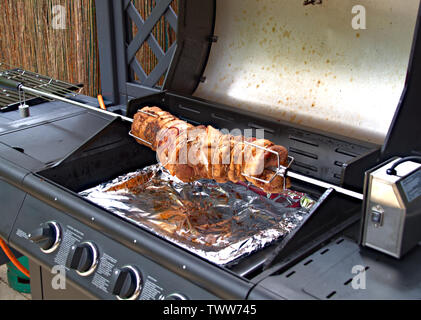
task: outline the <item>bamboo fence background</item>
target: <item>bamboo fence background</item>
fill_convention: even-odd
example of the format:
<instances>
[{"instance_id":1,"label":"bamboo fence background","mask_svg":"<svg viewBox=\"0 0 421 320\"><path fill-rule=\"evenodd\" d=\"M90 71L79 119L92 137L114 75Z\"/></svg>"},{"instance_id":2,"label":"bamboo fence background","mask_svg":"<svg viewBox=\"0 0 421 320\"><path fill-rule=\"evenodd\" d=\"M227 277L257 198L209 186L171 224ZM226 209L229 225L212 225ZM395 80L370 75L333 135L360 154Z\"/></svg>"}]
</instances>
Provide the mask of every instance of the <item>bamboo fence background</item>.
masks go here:
<instances>
[{"instance_id":1,"label":"bamboo fence background","mask_svg":"<svg viewBox=\"0 0 421 320\"><path fill-rule=\"evenodd\" d=\"M0 61L71 83L83 83L85 86L82 93L95 97L100 91L100 75L96 28L95 5L94 0L0 0ZM152 31L165 52L175 40L175 32L171 29L166 21L162 18ZM157 61L150 48L145 44L137 54L137 58L147 74L152 71ZM52 20L54 16L52 10L55 5L63 5L66 13L66 30L56 30L52 28ZM139 11L145 21L155 5L155 0L133 0L134 4ZM177 12L177 0L173 0L172 7ZM137 33L137 28L132 24L133 33Z\"/></svg>"}]
</instances>

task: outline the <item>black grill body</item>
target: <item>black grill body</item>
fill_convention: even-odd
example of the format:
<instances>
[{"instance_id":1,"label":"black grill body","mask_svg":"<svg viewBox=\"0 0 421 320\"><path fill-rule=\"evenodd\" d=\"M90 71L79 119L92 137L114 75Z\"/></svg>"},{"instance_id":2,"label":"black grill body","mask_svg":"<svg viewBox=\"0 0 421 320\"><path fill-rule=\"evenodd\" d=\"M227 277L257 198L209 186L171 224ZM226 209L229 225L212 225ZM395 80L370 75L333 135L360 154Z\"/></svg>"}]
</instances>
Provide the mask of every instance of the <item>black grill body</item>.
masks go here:
<instances>
[{"instance_id":1,"label":"black grill body","mask_svg":"<svg viewBox=\"0 0 421 320\"><path fill-rule=\"evenodd\" d=\"M358 246L358 229L363 202L293 179L293 189L307 192L318 200L315 209L301 227L284 239L227 267L216 266L120 218L79 196L78 192L120 175L156 162L155 153L139 145L128 134L131 124L91 111L87 112L64 103L54 101L34 106L31 118L20 120L16 110L0 115L0 199L1 207L0 234L11 246L30 258L34 298L83 298L116 299L110 290L111 270L126 265L136 265L141 273L143 288L140 299L161 299L176 292L190 299L248 299L273 298L280 299L309 298L313 299L378 298L420 298L421 285L417 268L420 262L419 247L400 261L390 260ZM206 81L203 74L212 44L218 39L213 33L215 22L215 1L180 0L177 34L177 48L172 49L172 56L162 55L159 66L147 83L165 74L164 87L142 85L133 81L133 69L140 70L134 61L127 61L127 48L139 46L138 39L149 39L145 35L132 38L126 33L128 24L126 13L138 22L130 1L97 0L98 21L105 22L99 30L103 94L117 109L131 117L140 107L156 105L191 123L210 125L220 129L265 129L265 137L288 148L297 161L292 169L296 172L359 192L363 191L364 172L392 156L419 154L421 148L419 138L419 79L421 64L416 61L421 55L419 13L404 91L384 145L377 145L270 119L264 115L244 111L191 96L200 82ZM91 276L83 277L71 270L65 270L70 287L62 292L51 287L52 268L65 264L70 246L83 241L95 242L100 258L98 269ZM62 243L56 252L47 255L28 239L31 232L47 221L55 221L60 225L63 235ZM350 289L351 270L356 263L364 266L371 283L364 292ZM86 97L78 97L88 103L95 106L97 101ZM161 14L169 3L162 0Z\"/></svg>"},{"instance_id":2,"label":"black grill body","mask_svg":"<svg viewBox=\"0 0 421 320\"><path fill-rule=\"evenodd\" d=\"M143 298L150 296L151 287L160 288L152 298L165 296L183 287L182 293L192 298L209 298L245 299L258 276L275 264L282 262L288 265L301 258L335 234L352 224L359 218L361 203L333 192L298 182L293 182L296 189L308 192L319 200L317 208L300 229L285 239L243 259L231 267L218 267L154 235L119 218L79 196L79 192L128 172L156 163L156 154L149 149L138 144L128 134L131 125L120 120L85 111L68 106L68 110L52 116L44 116L32 125L16 130L5 128L0 138L2 150L1 159L2 192L3 200L9 207L1 229L2 235L16 248L46 270L65 263L68 247L77 242L92 241L98 246L101 259L107 259L116 267L123 264L132 264L140 266L144 281L148 283ZM28 235L41 224L49 221L57 221L63 230L63 248L52 254L44 254L37 245L28 240ZM86 278L81 277L73 271L68 271L69 281L89 297L114 299L107 285L110 281L110 276L100 268L94 275ZM193 98L174 97L166 92L157 97L152 97L148 100L131 102L130 109L144 104L154 104L159 97L162 107L191 122L203 122L198 118L192 118L179 102L188 99L190 108L195 107ZM270 123L260 122L258 118L239 114L225 106L225 115L234 116L242 127L264 126L270 130ZM202 101L195 101L199 104L207 103L206 113L215 115L213 125L220 128L227 122L217 118L221 107ZM339 144L345 145L349 143L331 137ZM54 109L56 102L49 102L50 108ZM42 140L43 135L49 144ZM369 150L366 146L360 149Z\"/></svg>"}]
</instances>

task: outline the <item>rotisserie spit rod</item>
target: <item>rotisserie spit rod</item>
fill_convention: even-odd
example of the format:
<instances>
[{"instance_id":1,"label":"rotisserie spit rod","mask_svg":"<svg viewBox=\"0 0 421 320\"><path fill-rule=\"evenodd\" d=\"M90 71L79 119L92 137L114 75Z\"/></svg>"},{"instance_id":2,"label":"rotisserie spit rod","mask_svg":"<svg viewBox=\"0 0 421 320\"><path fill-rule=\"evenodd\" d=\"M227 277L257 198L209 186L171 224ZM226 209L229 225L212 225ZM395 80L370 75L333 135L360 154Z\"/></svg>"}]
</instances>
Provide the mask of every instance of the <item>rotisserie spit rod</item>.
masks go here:
<instances>
[{"instance_id":1,"label":"rotisserie spit rod","mask_svg":"<svg viewBox=\"0 0 421 320\"><path fill-rule=\"evenodd\" d=\"M28 87L19 82L15 81L11 79L7 79L3 77L0 77L0 88L3 88L16 91L21 91L33 94L33 95L61 101L80 107L97 112L109 115L114 117L118 117L125 121L133 122L133 119L105 110L92 106L54 94L37 89L36 88Z\"/></svg>"},{"instance_id":2,"label":"rotisserie spit rod","mask_svg":"<svg viewBox=\"0 0 421 320\"><path fill-rule=\"evenodd\" d=\"M69 99L44 91L26 86L19 82L2 77L0 77L0 88L4 88L10 90L21 91L34 94L38 96L65 102L73 105L93 111L109 115L109 116L118 117L127 122L133 123L133 119L131 118L108 111ZM361 200L363 199L363 195L359 193L334 185L296 173L289 170L282 166L274 167L264 169L273 172L278 175L295 179L309 183L323 188L332 189L342 194ZM140 138L134 137L138 140Z\"/></svg>"},{"instance_id":3,"label":"rotisserie spit rod","mask_svg":"<svg viewBox=\"0 0 421 320\"><path fill-rule=\"evenodd\" d=\"M241 136L224 135L219 131L210 126L194 126L183 121L157 107L145 107L135 115L134 120L130 134L137 139L139 143L147 146L156 151L159 159L172 174L184 181L190 181L207 178L222 182L230 181L234 182L243 181L250 182L269 193L276 193L289 186L289 177L326 188L331 188L341 193L361 200L363 195L328 183L304 176L290 171L288 152L284 147L276 145L266 139L245 138ZM183 154L186 156L185 161L180 161Z\"/></svg>"}]
</instances>

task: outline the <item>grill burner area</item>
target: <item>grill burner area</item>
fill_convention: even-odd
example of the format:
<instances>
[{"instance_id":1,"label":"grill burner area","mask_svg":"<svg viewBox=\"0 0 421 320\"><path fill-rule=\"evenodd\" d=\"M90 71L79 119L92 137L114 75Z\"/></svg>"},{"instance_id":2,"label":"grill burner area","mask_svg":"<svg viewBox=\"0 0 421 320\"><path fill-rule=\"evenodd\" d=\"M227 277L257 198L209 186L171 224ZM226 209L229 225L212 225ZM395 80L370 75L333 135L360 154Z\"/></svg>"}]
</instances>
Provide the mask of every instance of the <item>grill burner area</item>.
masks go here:
<instances>
[{"instance_id":1,"label":"grill burner area","mask_svg":"<svg viewBox=\"0 0 421 320\"><path fill-rule=\"evenodd\" d=\"M227 265L284 237L301 224L309 213L314 202L304 194L287 190L281 194L272 195L274 201L253 191L245 185L231 183L219 184L212 180L201 180L191 183L185 183L170 175L167 170L158 164L122 176L79 194L113 213L166 239L216 264Z\"/></svg>"},{"instance_id":2,"label":"grill burner area","mask_svg":"<svg viewBox=\"0 0 421 320\"><path fill-rule=\"evenodd\" d=\"M156 164L156 153L147 147L139 145L136 140L129 136L130 124L119 119L115 119L62 161L54 166L37 172L37 176L44 181L57 185L73 196L84 202L83 206L91 207L93 203L81 197L79 193L131 172ZM356 200L337 193L330 189L325 189L303 182L292 179L292 190L306 193L313 199L318 199L311 211L305 217L300 226L292 230L280 241L273 241L249 255L245 258L236 260L236 264L229 265L229 269L242 276L252 276L277 262L285 259L291 255L301 255L308 251L307 245L310 240L315 246L324 241L330 236L330 232L338 232L358 219L360 202ZM174 96L168 93L164 93L157 96L161 102L160 107L182 118L187 118L174 107L187 104L185 98ZM243 128L245 123L249 123L251 119L243 119L245 115L232 112L225 106L227 115L232 115L239 120L236 124ZM209 105L201 110L211 113L219 113L218 106ZM142 105L141 100L134 100L128 110L138 110ZM190 106L196 109L200 108L201 101L190 100ZM106 211L102 206L96 206L102 210L104 216L114 216L108 207ZM148 105L156 104L155 97L151 97L143 102ZM226 122L210 124L218 128L223 127ZM339 145L347 145L347 142L337 140ZM197 121L191 118L190 114L186 114L190 120ZM265 127L270 127L271 123L265 123ZM198 118L199 123L207 123ZM341 212L337 213L337 208L342 208ZM199 117L205 117L202 112ZM253 123L258 122L255 118Z\"/></svg>"}]
</instances>

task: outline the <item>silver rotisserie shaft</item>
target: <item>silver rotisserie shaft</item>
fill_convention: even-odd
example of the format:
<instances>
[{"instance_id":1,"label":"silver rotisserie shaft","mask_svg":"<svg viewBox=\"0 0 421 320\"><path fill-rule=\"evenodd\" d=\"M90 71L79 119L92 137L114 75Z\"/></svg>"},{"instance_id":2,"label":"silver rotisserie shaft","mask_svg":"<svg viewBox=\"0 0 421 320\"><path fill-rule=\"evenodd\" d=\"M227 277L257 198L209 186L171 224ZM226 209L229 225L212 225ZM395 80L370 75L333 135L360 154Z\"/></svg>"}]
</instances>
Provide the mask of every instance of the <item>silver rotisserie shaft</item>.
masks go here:
<instances>
[{"instance_id":1,"label":"silver rotisserie shaft","mask_svg":"<svg viewBox=\"0 0 421 320\"><path fill-rule=\"evenodd\" d=\"M125 116L119 115L115 113L85 104L69 99L50 93L28 87L21 84L17 85L18 90L53 99L61 101L80 107L93 111L98 112L109 115L115 117L119 117L123 120L132 123L133 119ZM355 198L359 200L363 200L363 194L352 191L335 185L312 178L287 170L285 174L289 177L295 179L315 185L323 188L332 189L342 194Z\"/></svg>"}]
</instances>

